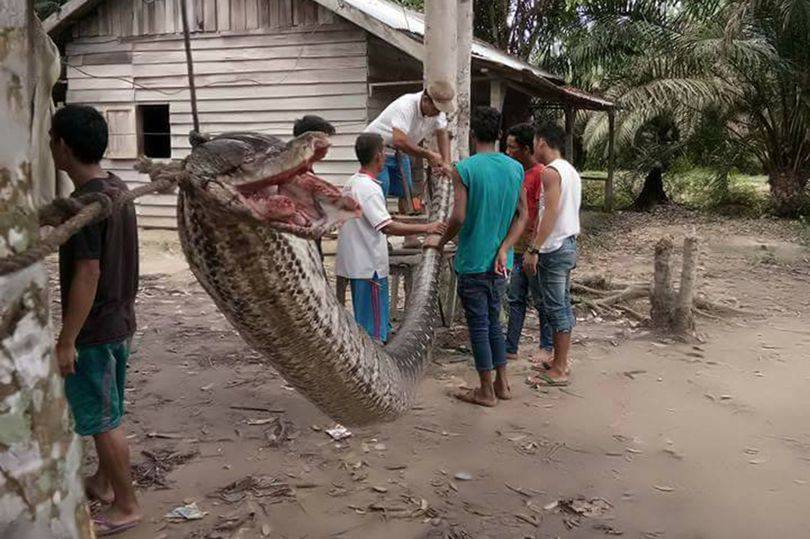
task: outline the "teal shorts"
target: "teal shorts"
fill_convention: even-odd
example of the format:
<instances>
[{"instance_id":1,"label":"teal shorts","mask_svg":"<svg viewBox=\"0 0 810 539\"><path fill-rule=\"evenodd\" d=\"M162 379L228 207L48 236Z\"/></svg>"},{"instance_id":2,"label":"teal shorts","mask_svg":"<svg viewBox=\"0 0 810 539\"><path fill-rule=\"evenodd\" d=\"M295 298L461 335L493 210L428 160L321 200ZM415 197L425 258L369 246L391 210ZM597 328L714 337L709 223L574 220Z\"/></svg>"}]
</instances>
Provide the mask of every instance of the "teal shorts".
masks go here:
<instances>
[{"instance_id":1,"label":"teal shorts","mask_svg":"<svg viewBox=\"0 0 810 539\"><path fill-rule=\"evenodd\" d=\"M112 430L119 426L124 412L124 393L127 361L129 354L129 340L93 346L78 347L75 373L65 378L65 392L75 423L74 431L81 436L92 436Z\"/></svg>"}]
</instances>

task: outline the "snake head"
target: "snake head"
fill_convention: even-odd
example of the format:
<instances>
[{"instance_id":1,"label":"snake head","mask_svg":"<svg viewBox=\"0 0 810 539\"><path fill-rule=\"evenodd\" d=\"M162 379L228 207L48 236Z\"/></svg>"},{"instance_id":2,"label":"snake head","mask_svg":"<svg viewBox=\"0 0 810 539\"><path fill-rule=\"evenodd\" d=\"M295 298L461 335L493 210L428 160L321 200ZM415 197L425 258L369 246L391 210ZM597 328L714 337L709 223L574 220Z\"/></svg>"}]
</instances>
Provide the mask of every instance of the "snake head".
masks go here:
<instances>
[{"instance_id":1,"label":"snake head","mask_svg":"<svg viewBox=\"0 0 810 539\"><path fill-rule=\"evenodd\" d=\"M285 144L276 137L257 133L234 132L206 138L194 137L193 150L186 163L186 170L191 173L192 183L207 191L219 191L214 199L223 205L227 200L227 210L262 223L266 226L303 237L316 238L336 228L349 219L360 216L360 208L356 201L343 195L340 189L318 177L312 171L313 164L327 156L330 145L328 135L317 132L306 133Z\"/></svg>"}]
</instances>

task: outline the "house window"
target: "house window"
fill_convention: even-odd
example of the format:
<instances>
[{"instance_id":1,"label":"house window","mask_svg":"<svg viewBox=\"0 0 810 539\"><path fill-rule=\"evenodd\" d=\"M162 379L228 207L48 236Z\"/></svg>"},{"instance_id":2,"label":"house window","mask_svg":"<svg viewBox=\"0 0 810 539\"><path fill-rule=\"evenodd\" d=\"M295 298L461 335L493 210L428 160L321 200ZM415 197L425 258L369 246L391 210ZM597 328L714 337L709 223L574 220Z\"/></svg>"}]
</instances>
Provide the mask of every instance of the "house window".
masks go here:
<instances>
[{"instance_id":1,"label":"house window","mask_svg":"<svg viewBox=\"0 0 810 539\"><path fill-rule=\"evenodd\" d=\"M171 136L169 110L169 104L151 104L149 105L138 105L139 147L141 155L152 158L171 158Z\"/></svg>"}]
</instances>

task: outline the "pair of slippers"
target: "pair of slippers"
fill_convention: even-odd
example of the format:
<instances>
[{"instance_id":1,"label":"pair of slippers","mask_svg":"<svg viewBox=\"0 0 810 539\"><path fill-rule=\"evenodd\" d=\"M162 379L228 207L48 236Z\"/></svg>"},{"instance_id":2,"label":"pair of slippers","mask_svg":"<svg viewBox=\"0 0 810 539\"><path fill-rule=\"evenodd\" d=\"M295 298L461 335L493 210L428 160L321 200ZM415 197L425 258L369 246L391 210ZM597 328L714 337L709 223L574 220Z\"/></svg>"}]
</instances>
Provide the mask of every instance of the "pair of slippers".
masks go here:
<instances>
[{"instance_id":1,"label":"pair of slippers","mask_svg":"<svg viewBox=\"0 0 810 539\"><path fill-rule=\"evenodd\" d=\"M103 537L121 534L122 533L139 525L141 521L139 520L116 524L112 522L106 517L102 515L100 515L93 518L93 525L96 537Z\"/></svg>"}]
</instances>

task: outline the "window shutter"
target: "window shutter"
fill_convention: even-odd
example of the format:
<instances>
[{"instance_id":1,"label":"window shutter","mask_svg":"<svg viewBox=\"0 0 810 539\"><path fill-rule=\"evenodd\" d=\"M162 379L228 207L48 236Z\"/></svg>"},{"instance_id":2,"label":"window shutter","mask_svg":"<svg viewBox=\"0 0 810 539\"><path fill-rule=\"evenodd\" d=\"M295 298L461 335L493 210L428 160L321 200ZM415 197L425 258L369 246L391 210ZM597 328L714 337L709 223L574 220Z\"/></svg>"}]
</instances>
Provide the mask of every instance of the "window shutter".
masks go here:
<instances>
[{"instance_id":1,"label":"window shutter","mask_svg":"<svg viewBox=\"0 0 810 539\"><path fill-rule=\"evenodd\" d=\"M124 105L106 106L102 111L108 124L109 132L109 141L107 151L105 157L109 159L134 159L138 157L137 126L135 110L135 106Z\"/></svg>"}]
</instances>

